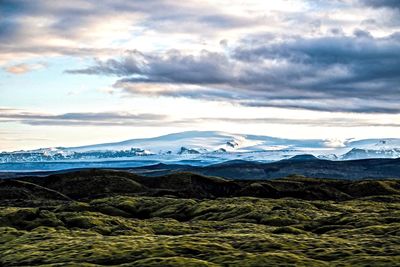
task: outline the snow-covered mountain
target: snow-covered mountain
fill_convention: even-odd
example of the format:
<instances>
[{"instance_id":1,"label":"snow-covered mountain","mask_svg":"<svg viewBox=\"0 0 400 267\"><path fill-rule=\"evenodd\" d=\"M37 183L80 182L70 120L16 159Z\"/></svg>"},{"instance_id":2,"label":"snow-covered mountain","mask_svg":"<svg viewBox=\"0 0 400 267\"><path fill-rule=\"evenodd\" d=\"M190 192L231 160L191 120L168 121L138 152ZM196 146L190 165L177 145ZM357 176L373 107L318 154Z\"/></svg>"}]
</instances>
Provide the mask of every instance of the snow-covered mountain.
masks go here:
<instances>
[{"instance_id":1,"label":"snow-covered mountain","mask_svg":"<svg viewBox=\"0 0 400 267\"><path fill-rule=\"evenodd\" d=\"M377 158L396 158L400 157L400 139L389 138L387 139L371 139L348 141L346 147L348 151L339 157L342 160L352 160L356 159Z\"/></svg>"},{"instance_id":2,"label":"snow-covered mountain","mask_svg":"<svg viewBox=\"0 0 400 267\"><path fill-rule=\"evenodd\" d=\"M0 163L5 164L22 162L78 162L119 161L130 160L171 163L209 164L238 159L269 162L284 159L303 154L311 154L319 158L331 160L344 160L368 158L395 158L400 157L400 139L374 139L337 141L319 139L305 140L286 139L257 135L233 134L224 132L204 131L189 131L150 138L134 139L113 143L99 144L77 147L67 147L47 148L25 151L6 152L0 153Z\"/></svg>"},{"instance_id":3,"label":"snow-covered mountain","mask_svg":"<svg viewBox=\"0 0 400 267\"><path fill-rule=\"evenodd\" d=\"M201 153L207 153L222 149L231 152L249 152L269 150L294 149L315 148L320 148L324 146L324 140L294 140L277 138L265 136L248 135L209 131L189 131L187 132L175 133L153 138L139 139L135 139L114 143L101 144L78 147L66 148L66 150L78 152L117 150L127 150L133 148L141 148L150 151L154 154L161 154L170 153L175 154L180 152L182 148L196 150Z\"/></svg>"}]
</instances>

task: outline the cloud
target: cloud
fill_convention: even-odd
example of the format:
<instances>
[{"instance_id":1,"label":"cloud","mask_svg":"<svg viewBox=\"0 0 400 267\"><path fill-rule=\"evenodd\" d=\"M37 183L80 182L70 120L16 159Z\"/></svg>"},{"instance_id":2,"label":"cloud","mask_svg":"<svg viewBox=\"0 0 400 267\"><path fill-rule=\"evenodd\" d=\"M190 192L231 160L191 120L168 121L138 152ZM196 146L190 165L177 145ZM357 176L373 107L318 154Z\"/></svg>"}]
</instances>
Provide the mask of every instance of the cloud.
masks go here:
<instances>
[{"instance_id":1,"label":"cloud","mask_svg":"<svg viewBox=\"0 0 400 267\"><path fill-rule=\"evenodd\" d=\"M384 0L321 1L293 1L293 5L302 7L293 10L285 3L264 5L260 2L241 11L236 10L244 5L234 0L228 9L225 1L209 2L199 1L179 2L167 0L142 1L104 0L101 4L83 0L51 1L2 0L0 14L0 64L24 57L67 55L81 58L94 57L98 58L94 64L86 68L65 71L72 74L113 75L117 77L114 87L130 94L155 95L224 101L250 106L296 108L326 111L385 113L398 113L400 65L400 33L393 33L397 28L381 19L382 11L367 7L397 9L399 1ZM39 68L39 65L23 63L17 65L9 63L2 68L10 73L19 74ZM379 21L380 38L361 27L360 21ZM134 49L136 45L147 45L152 46L141 50ZM118 57L127 48L133 48ZM331 16L324 15L331 10ZM204 45L207 49L197 49ZM359 14L368 11L364 16ZM215 45L207 45L213 41Z\"/></svg>"},{"instance_id":2,"label":"cloud","mask_svg":"<svg viewBox=\"0 0 400 267\"><path fill-rule=\"evenodd\" d=\"M25 74L25 73L44 68L47 66L46 64L42 63L29 64L21 63L22 64L18 64L9 66L2 68L7 72L13 74Z\"/></svg>"},{"instance_id":3,"label":"cloud","mask_svg":"<svg viewBox=\"0 0 400 267\"><path fill-rule=\"evenodd\" d=\"M177 50L170 50L159 55L155 54L150 55L142 53L136 50L126 52L128 54L119 60L111 59L104 62L97 60L94 66L78 70L67 70L66 73L75 74L100 74L105 75L128 76L137 75L129 81L134 81L148 83L156 82L157 83L172 83L195 84L218 84L226 82L231 77L230 72L232 67L231 63L225 55L218 53L213 53L205 50L201 51L199 55L186 55ZM126 83L128 80L124 80Z\"/></svg>"},{"instance_id":4,"label":"cloud","mask_svg":"<svg viewBox=\"0 0 400 267\"><path fill-rule=\"evenodd\" d=\"M198 125L207 125L211 123L221 123L262 125L299 125L311 127L343 127L347 128L356 127L400 127L400 124L395 121L381 121L370 118L351 118L347 116L333 116L325 118L308 118L270 117L266 116L260 117L195 117L197 118L190 117L172 118L166 115L149 113L107 112L90 113L80 112L72 113L54 114L42 113L10 108L0 108L0 123L5 123L16 122L32 126L96 126L100 127L104 126L137 127L162 127L166 124L173 127L192 127ZM0 134L5 134L1 131Z\"/></svg>"},{"instance_id":5,"label":"cloud","mask_svg":"<svg viewBox=\"0 0 400 267\"><path fill-rule=\"evenodd\" d=\"M34 2L25 0L2 0L0 12L0 53L3 57L0 62L7 63L11 60L41 56L107 56L124 50L133 44L147 48L162 49L181 48L178 46L212 46L225 38L235 41L239 36L268 31L285 34L298 34L304 36L323 35L333 27L337 31L359 27L360 23L359 19L348 19L367 5L395 7L399 1L352 0L348 1L310 1L306 0L284 1L275 1L267 4L262 1L252 1L244 3L240 1L199 1L195 0L183 1L160 0L144 1L104 0L100 3L84 0L56 1L43 0ZM366 13L365 17L372 21L384 21L381 14L372 14ZM380 24L379 31L387 33L392 32L392 26Z\"/></svg>"},{"instance_id":6,"label":"cloud","mask_svg":"<svg viewBox=\"0 0 400 267\"><path fill-rule=\"evenodd\" d=\"M68 70L70 74L113 75L119 77L114 86L132 94L158 95L199 99L230 101L241 105L306 109L323 111L373 113L400 113L400 41L399 34L381 38L374 38L367 32L357 31L351 36L336 36L309 38L297 36L288 36L284 39L268 38L262 36L245 39L221 52L212 52L203 50L195 54L190 54L175 50L170 50L164 53L142 53L136 50L128 51L123 57L104 61L97 60L94 65L84 69Z\"/></svg>"},{"instance_id":7,"label":"cloud","mask_svg":"<svg viewBox=\"0 0 400 267\"><path fill-rule=\"evenodd\" d=\"M135 114L124 112L110 112L88 113L77 113L51 114L46 114L34 112L28 112L23 110L0 108L0 122L18 122L23 124L41 126L153 126L162 124L167 118L167 116L159 114Z\"/></svg>"},{"instance_id":8,"label":"cloud","mask_svg":"<svg viewBox=\"0 0 400 267\"><path fill-rule=\"evenodd\" d=\"M400 127L400 123L394 122L382 122L371 119L365 119L342 117L316 118L311 119L291 118L264 117L252 118L239 118L217 117L213 118L207 117L209 118L198 118L191 121L191 123L214 122L226 122L238 124L263 124L268 125L272 124L283 125L298 125L314 127L342 127L346 128L357 127ZM183 120L182 122L190 123L189 121Z\"/></svg>"},{"instance_id":9,"label":"cloud","mask_svg":"<svg viewBox=\"0 0 400 267\"><path fill-rule=\"evenodd\" d=\"M361 0L362 3L368 6L379 8L386 7L384 8L389 8L400 9L400 2L397 0Z\"/></svg>"},{"instance_id":10,"label":"cloud","mask_svg":"<svg viewBox=\"0 0 400 267\"><path fill-rule=\"evenodd\" d=\"M123 47L124 43L139 37L159 35L188 34L198 42L198 36L212 36L226 29L238 29L259 23L255 18L226 13L222 9L203 2L189 3L166 0L138 1L110 0L104 0L99 3L84 0L58 1L49 1L45 0L32 2L24 0L2 0L0 12L0 52L3 56L3 61L39 56L56 55L86 56L101 55L108 55L114 51Z\"/></svg>"}]
</instances>

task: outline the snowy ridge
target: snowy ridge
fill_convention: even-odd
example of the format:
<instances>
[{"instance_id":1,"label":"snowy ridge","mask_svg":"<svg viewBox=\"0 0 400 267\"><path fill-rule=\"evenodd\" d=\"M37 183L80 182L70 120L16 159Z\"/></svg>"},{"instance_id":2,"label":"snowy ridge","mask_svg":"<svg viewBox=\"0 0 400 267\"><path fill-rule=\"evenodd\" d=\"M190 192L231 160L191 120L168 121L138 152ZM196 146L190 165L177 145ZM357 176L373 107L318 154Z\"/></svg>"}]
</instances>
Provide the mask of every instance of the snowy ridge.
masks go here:
<instances>
[{"instance_id":1,"label":"snowy ridge","mask_svg":"<svg viewBox=\"0 0 400 267\"><path fill-rule=\"evenodd\" d=\"M245 152L239 149L255 145L257 145L257 141L247 139L245 136L232 134L221 132L214 132L208 131L204 132L196 131L191 131L189 132L175 133L153 138L143 139L135 139L114 143L100 144L78 147L68 148L68 150L79 152L94 151L117 150L125 150L134 147L139 147L157 154L170 153L178 153L182 147L209 152L222 148L228 151L237 150Z\"/></svg>"},{"instance_id":2,"label":"snowy ridge","mask_svg":"<svg viewBox=\"0 0 400 267\"><path fill-rule=\"evenodd\" d=\"M321 159L336 160L347 160L369 158L395 158L400 157L400 139L378 139L350 140L344 141L316 139L308 140L285 139L266 136L238 134L210 131L188 131L151 138L133 139L120 142L100 144L76 147L68 147L44 148L26 151L6 152L0 153L0 163L27 162L83 161L126 160L148 160L167 163L194 162L201 164L209 164L238 159L268 162L284 159L303 154L311 154Z\"/></svg>"}]
</instances>

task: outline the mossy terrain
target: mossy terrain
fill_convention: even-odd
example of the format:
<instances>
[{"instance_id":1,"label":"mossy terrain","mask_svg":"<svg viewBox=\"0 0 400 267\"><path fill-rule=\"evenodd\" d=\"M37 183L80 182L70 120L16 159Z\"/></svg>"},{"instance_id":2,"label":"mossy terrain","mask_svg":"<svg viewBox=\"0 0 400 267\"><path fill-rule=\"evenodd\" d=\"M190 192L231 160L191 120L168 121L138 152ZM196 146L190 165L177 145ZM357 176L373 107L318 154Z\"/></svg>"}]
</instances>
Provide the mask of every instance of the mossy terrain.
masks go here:
<instances>
[{"instance_id":1,"label":"mossy terrain","mask_svg":"<svg viewBox=\"0 0 400 267\"><path fill-rule=\"evenodd\" d=\"M229 193L242 191L242 187L234 190L225 186L226 181L218 178L206 178L197 183L193 190L192 177L188 174L182 174L182 181L157 180L145 181L143 177L125 178L130 181L124 191L121 184L126 182L122 177L106 179L107 173L101 179L97 179L98 173L91 180L88 175L78 178L79 174L56 178L45 178L39 185L32 181L0 181L0 190L9 194L0 198L0 266L400 266L400 202L399 187L396 181L373 181L375 189L368 186L368 181L349 183L331 180L324 181L295 177L275 181L275 184L269 184L269 191L281 194L285 192L296 192L301 197L287 196L269 198L264 196L198 197L183 197L184 192L191 196L196 190L213 192L222 185ZM260 187L266 187L264 182L252 181L244 195L260 191ZM316 194L308 183L318 183L322 193ZM90 184L92 197L85 193L86 181ZM54 179L48 188L43 187L45 179ZM81 180L76 186L66 181ZM307 192L313 195L312 200L304 197ZM335 200L326 199L335 196ZM307 190L301 195L300 190ZM236 186L244 186L235 182Z\"/></svg>"}]
</instances>

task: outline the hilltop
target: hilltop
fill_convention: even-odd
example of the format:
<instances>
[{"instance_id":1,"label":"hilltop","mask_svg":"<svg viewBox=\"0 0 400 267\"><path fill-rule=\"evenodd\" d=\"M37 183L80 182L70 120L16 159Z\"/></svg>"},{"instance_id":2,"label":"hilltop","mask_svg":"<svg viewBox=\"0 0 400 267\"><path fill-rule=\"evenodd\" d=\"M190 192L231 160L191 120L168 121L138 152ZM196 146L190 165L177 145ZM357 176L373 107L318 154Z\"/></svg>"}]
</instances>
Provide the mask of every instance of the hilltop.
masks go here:
<instances>
[{"instance_id":1,"label":"hilltop","mask_svg":"<svg viewBox=\"0 0 400 267\"><path fill-rule=\"evenodd\" d=\"M1 195L0 199L10 199L14 191L16 196L21 196L23 191L28 198L42 198L58 199L62 196L76 200L88 199L118 195L161 196L165 195L183 198L202 198L239 197L243 196L267 198L277 198L292 197L310 200L329 200L340 201L378 195L393 195L400 194L400 180L362 180L356 181L308 178L296 175L274 180L230 180L217 177L200 175L188 172L181 172L152 177L135 174L129 172L109 170L92 169L51 175L44 177L25 177L0 181L0 189L8 193Z\"/></svg>"}]
</instances>

